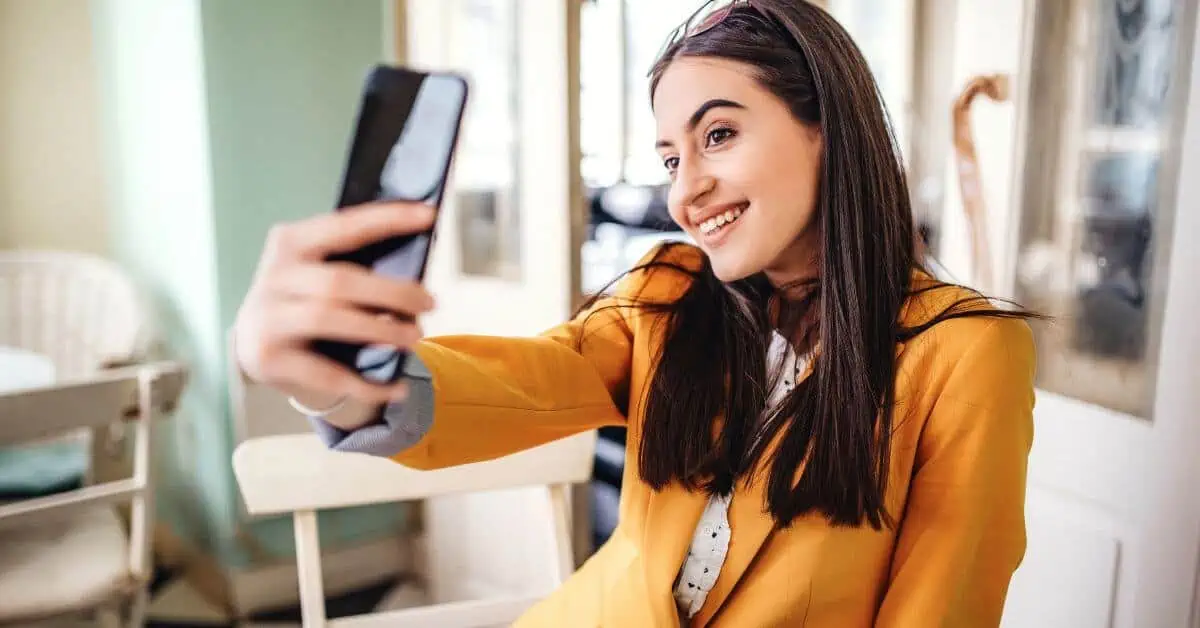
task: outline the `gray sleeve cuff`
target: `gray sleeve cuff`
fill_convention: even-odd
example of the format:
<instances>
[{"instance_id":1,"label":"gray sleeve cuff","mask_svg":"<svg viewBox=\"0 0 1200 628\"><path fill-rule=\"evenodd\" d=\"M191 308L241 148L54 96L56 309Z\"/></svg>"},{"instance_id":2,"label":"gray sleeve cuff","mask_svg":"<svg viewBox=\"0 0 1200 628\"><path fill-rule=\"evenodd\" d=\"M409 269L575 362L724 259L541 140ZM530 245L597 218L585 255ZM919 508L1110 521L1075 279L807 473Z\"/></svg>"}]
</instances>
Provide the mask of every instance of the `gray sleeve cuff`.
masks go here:
<instances>
[{"instance_id":1,"label":"gray sleeve cuff","mask_svg":"<svg viewBox=\"0 0 1200 628\"><path fill-rule=\"evenodd\" d=\"M349 432L340 429L315 416L308 417L313 430L326 446L335 451L362 453L378 456L389 457L398 454L419 442L433 425L433 390L431 373L413 352L406 361L405 376L409 389L409 395L404 401L391 403L385 409L382 420Z\"/></svg>"}]
</instances>

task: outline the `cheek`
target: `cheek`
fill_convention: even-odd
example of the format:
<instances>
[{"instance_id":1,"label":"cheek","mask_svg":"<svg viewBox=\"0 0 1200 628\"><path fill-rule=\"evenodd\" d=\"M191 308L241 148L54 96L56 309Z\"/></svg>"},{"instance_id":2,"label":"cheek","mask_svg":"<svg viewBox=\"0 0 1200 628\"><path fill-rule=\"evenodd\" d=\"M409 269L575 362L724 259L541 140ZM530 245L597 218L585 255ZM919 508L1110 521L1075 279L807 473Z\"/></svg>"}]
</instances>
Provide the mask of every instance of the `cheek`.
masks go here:
<instances>
[{"instance_id":1,"label":"cheek","mask_svg":"<svg viewBox=\"0 0 1200 628\"><path fill-rule=\"evenodd\" d=\"M758 180L755 188L762 191L764 204L768 206L771 221L788 232L795 233L803 230L812 222L817 202L817 191L819 176L819 170L806 155L785 159L781 159L766 163L758 170Z\"/></svg>"}]
</instances>

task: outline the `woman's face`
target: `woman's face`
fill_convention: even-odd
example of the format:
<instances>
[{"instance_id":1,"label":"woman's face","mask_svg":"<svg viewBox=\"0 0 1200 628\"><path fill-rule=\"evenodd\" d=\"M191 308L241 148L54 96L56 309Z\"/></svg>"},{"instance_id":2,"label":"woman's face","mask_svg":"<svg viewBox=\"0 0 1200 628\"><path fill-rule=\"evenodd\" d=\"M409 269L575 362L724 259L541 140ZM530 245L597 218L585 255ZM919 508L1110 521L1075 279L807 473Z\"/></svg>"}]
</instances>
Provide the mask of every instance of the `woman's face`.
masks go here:
<instances>
[{"instance_id":1,"label":"woman's face","mask_svg":"<svg viewBox=\"0 0 1200 628\"><path fill-rule=\"evenodd\" d=\"M668 205L672 217L707 253L719 280L730 282L764 271L775 285L813 275L819 242L814 219L820 177L821 137L818 128L798 122L782 101L758 83L748 65L720 58L682 57L672 62L660 78L653 100L658 136L657 149L672 179Z\"/></svg>"}]
</instances>

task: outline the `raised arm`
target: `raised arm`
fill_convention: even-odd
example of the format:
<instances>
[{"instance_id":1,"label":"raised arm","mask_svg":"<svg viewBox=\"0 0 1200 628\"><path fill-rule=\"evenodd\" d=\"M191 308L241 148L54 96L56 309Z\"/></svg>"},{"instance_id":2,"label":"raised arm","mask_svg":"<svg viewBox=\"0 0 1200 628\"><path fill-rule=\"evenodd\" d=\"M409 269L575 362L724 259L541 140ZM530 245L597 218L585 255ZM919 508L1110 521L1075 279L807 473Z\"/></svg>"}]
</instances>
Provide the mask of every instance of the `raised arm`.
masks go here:
<instances>
[{"instance_id":1,"label":"raised arm","mask_svg":"<svg viewBox=\"0 0 1200 628\"><path fill-rule=\"evenodd\" d=\"M624 423L634 338L629 311L618 307L618 297L602 299L595 307L568 322L535 337L449 336L424 340L415 350L431 375L433 417L426 435L394 458L402 464L419 468L432 468L494 458L602 426ZM412 422L425 422L425 418L413 416Z\"/></svg>"},{"instance_id":2,"label":"raised arm","mask_svg":"<svg viewBox=\"0 0 1200 628\"><path fill-rule=\"evenodd\" d=\"M347 400L338 411L309 417L314 428L331 448L389 456L414 467L443 466L500 456L582 431L624 422L638 313L630 306L647 291L661 300L664 284L680 286L679 276L650 288L658 268L629 273L614 292L571 320L532 338L449 336L422 341L416 324L367 314L377 309L416 317L432 308L431 297L417 283L392 281L355 266L325 262L329 255L396 235L428 228L430 215L422 206L393 204L347 210L278 227L271 234L253 284L234 325L234 346L238 365L247 378L280 389L310 408L323 409L340 399ZM405 377L393 387L374 384L308 350L312 340L319 338L392 346L412 353ZM660 247L642 260L682 261ZM381 421L369 422L381 405L385 408Z\"/></svg>"},{"instance_id":3,"label":"raised arm","mask_svg":"<svg viewBox=\"0 0 1200 628\"><path fill-rule=\"evenodd\" d=\"M343 428L320 416L308 417L315 431L331 449L390 457L414 467L444 466L500 456L593 428L623 423L632 348L632 331L615 298L607 298L573 320L532 338L480 336L450 336L426 340L416 346L406 368L407 397L387 404L381 422ZM368 416L371 412L353 408L342 411L353 416ZM354 418L343 418L339 423L354 426Z\"/></svg>"},{"instance_id":4,"label":"raised arm","mask_svg":"<svg viewBox=\"0 0 1200 628\"><path fill-rule=\"evenodd\" d=\"M338 448L389 456L403 464L418 468L435 468L495 458L598 427L623 424L629 400L630 374L640 321L644 320L635 306L646 299L658 302L672 298L686 282L656 273L673 273L652 268L633 272L617 285L616 290L567 322L530 338L471 335L446 336L424 340L414 348L419 370L410 374L410 399L390 406L385 425L371 425L353 432L335 432L340 441L326 440ZM654 260L684 265L689 262L679 254L657 249L638 262L639 267Z\"/></svg>"}]
</instances>

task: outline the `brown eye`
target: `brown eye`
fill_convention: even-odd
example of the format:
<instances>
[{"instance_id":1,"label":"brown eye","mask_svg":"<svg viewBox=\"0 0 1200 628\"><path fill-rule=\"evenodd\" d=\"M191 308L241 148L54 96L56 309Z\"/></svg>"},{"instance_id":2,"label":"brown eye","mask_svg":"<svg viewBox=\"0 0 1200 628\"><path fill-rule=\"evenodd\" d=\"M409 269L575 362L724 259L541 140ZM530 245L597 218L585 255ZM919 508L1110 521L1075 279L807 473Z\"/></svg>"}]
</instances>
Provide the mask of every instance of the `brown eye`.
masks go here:
<instances>
[{"instance_id":1,"label":"brown eye","mask_svg":"<svg viewBox=\"0 0 1200 628\"><path fill-rule=\"evenodd\" d=\"M673 156L665 159L663 163L664 167L670 172L674 172L678 167L679 162L679 158Z\"/></svg>"},{"instance_id":2,"label":"brown eye","mask_svg":"<svg viewBox=\"0 0 1200 628\"><path fill-rule=\"evenodd\" d=\"M706 147L718 145L730 139L736 135L735 131L727 127L719 127L708 132L706 136Z\"/></svg>"}]
</instances>

